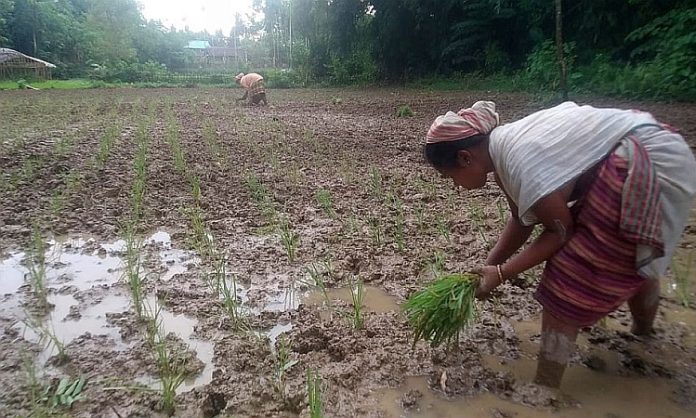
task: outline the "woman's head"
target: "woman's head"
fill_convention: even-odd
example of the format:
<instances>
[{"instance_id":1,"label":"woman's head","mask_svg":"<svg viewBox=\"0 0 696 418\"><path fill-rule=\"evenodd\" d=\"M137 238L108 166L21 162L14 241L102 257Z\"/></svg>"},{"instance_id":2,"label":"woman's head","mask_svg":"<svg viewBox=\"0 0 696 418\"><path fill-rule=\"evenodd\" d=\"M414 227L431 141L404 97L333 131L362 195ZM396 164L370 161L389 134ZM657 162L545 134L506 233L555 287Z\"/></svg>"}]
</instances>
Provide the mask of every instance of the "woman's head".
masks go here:
<instances>
[{"instance_id":1,"label":"woman's head","mask_svg":"<svg viewBox=\"0 0 696 418\"><path fill-rule=\"evenodd\" d=\"M429 163L444 176L452 179L456 185L471 189L483 187L486 183L487 175L492 169L492 165L488 151L488 134L498 125L499 119L494 102L477 102L470 108L461 110L457 113L449 112L437 118L431 126L426 137L425 156Z\"/></svg>"}]
</instances>

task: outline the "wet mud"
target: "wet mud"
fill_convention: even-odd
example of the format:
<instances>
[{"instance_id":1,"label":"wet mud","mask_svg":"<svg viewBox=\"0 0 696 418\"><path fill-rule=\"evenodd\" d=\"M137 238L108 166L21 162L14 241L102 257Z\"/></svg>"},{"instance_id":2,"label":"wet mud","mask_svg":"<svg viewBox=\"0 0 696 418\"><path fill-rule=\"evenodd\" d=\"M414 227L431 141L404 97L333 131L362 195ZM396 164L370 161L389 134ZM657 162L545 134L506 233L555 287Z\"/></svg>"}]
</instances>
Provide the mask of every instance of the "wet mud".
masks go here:
<instances>
[{"instance_id":1,"label":"wet mud","mask_svg":"<svg viewBox=\"0 0 696 418\"><path fill-rule=\"evenodd\" d=\"M138 130L145 115L153 115L147 127L146 184L140 230L147 302L159 306L167 344L180 350L187 377L177 391L175 417L307 417L306 370L319 372L325 416L335 417L691 417L696 411L696 311L679 297L674 275L665 276L655 335L641 338L630 334L630 316L625 306L582 333L561 389L553 391L531 384L540 337L539 305L532 298L539 270L504 286L496 298L480 303L480 321L452 347L412 346L412 336L399 305L440 271L467 271L481 264L504 222L503 198L493 182L478 191L455 190L422 162L421 139L434 116L481 99L495 100L505 123L548 105L538 97L516 94L461 92L446 93L393 89L272 91L268 108L236 107L234 89L114 90L72 92L0 92L0 114L15 115L10 127L0 135L0 381L17 383L0 392L0 416L25 416L33 410L28 376L30 363L44 383L66 376L88 376L82 400L59 412L78 417L163 416L157 367L145 341L124 275L123 223L130 213ZM190 212L199 206L209 237L225 257L228 281L234 278L245 326L240 332L207 282L214 265L197 247ZM45 247L48 310L41 318L65 346L66 358L59 361L55 346L45 344L27 320L36 310L28 275L33 229L40 230ZM695 105L579 98L583 103L644 109L682 130L692 146L696 144ZM676 259L682 266L696 249L696 216L692 218ZM364 284L363 325L356 329L350 288L358 281ZM168 114L172 115L188 171L182 175L172 149ZM291 261L279 230L284 219L296 237L296 255ZM294 362L278 378L278 355L284 349ZM416 112L413 118L396 118L396 109L406 103ZM199 178L201 197L195 201L189 179ZM104 139L112 130L111 144L106 153ZM252 188L254 178L264 191Z\"/></svg>"}]
</instances>

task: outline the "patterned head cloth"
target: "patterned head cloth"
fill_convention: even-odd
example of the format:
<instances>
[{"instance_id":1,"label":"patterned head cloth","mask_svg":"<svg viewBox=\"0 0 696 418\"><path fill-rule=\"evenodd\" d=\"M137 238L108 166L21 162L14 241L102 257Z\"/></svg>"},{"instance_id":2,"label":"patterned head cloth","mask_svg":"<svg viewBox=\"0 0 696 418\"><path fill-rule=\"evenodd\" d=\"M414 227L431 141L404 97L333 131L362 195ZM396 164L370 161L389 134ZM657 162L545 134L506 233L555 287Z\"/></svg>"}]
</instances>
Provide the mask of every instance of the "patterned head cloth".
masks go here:
<instances>
[{"instance_id":1,"label":"patterned head cloth","mask_svg":"<svg viewBox=\"0 0 696 418\"><path fill-rule=\"evenodd\" d=\"M235 76L235 80L239 81L240 80L244 77L245 74L244 73L240 73Z\"/></svg>"},{"instance_id":2,"label":"patterned head cloth","mask_svg":"<svg viewBox=\"0 0 696 418\"><path fill-rule=\"evenodd\" d=\"M471 108L463 109L456 113L449 111L444 115L438 116L431 126L426 136L426 143L428 144L458 140L481 134L488 134L499 124L499 115L495 111L495 103L490 101L477 101Z\"/></svg>"}]
</instances>

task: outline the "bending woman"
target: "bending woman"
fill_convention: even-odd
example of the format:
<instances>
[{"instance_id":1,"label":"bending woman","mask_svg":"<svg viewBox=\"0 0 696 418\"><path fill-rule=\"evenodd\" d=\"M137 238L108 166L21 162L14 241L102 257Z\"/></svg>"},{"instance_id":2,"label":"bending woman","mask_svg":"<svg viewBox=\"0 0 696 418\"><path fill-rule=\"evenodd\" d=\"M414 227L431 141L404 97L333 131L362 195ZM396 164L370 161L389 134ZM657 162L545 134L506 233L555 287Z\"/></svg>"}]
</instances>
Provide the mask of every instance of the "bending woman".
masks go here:
<instances>
[{"instance_id":1,"label":"bending woman","mask_svg":"<svg viewBox=\"0 0 696 418\"><path fill-rule=\"evenodd\" d=\"M499 118L493 102L477 102L471 108L445 114L435 120L426 136L425 155L431 165L456 185L471 189L484 187L489 173L494 173L497 184L506 195L512 215L482 268L477 295L482 298L504 281L546 261L546 265L535 298L543 305L541 346L535 382L553 387L559 387L568 359L574 350L579 328L591 325L627 301L633 317L632 332L643 335L651 332L659 301L659 278L665 271L686 224L696 191L696 162L690 149L681 136L646 113L628 110L600 109L568 102L533 114L518 121L498 127ZM545 230L535 241L518 253L538 222Z\"/></svg>"}]
</instances>

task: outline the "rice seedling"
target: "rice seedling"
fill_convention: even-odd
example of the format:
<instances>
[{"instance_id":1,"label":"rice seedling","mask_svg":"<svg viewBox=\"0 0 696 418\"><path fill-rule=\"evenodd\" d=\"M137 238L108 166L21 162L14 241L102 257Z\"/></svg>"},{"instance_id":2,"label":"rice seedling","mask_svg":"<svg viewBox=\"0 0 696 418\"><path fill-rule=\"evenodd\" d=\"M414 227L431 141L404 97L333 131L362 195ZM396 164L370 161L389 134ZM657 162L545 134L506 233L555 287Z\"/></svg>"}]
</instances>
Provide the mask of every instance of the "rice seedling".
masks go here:
<instances>
[{"instance_id":1,"label":"rice seedling","mask_svg":"<svg viewBox=\"0 0 696 418\"><path fill-rule=\"evenodd\" d=\"M64 207L65 203L65 198L63 192L56 190L52 193L51 197L49 207L50 205L50 209L54 216L58 216L62 211Z\"/></svg>"},{"instance_id":2,"label":"rice seedling","mask_svg":"<svg viewBox=\"0 0 696 418\"><path fill-rule=\"evenodd\" d=\"M445 239L447 243L451 243L451 235L450 230L447 219L443 215L438 215L436 221L436 228L439 234Z\"/></svg>"},{"instance_id":3,"label":"rice seedling","mask_svg":"<svg viewBox=\"0 0 696 418\"><path fill-rule=\"evenodd\" d=\"M40 160L36 157L30 157L25 159L20 169L20 177L22 181L27 182L31 181L35 177L36 173L40 166Z\"/></svg>"},{"instance_id":4,"label":"rice seedling","mask_svg":"<svg viewBox=\"0 0 696 418\"><path fill-rule=\"evenodd\" d=\"M155 357L158 370L162 400L162 408L165 413L170 416L174 414L176 407L176 391L183 383L186 377L186 373L183 361L181 360L183 356L174 349L167 345L166 335L161 318L161 306L155 301L155 306L148 308L147 313L146 340Z\"/></svg>"},{"instance_id":5,"label":"rice seedling","mask_svg":"<svg viewBox=\"0 0 696 418\"><path fill-rule=\"evenodd\" d=\"M444 272L444 268L446 259L446 255L441 251L437 251L433 254L433 258L428 263L429 269L435 277L439 276Z\"/></svg>"},{"instance_id":6,"label":"rice seedling","mask_svg":"<svg viewBox=\"0 0 696 418\"><path fill-rule=\"evenodd\" d=\"M690 305L690 301L691 297L690 293L691 285L690 281L692 276L693 259L694 251L690 251L682 267L676 262L672 262L672 269L674 280L673 286L679 302L687 309Z\"/></svg>"},{"instance_id":7,"label":"rice seedling","mask_svg":"<svg viewBox=\"0 0 696 418\"><path fill-rule=\"evenodd\" d=\"M362 281L358 280L359 281L353 281L350 288L352 301L353 314L352 316L354 329L362 329L364 325L363 304L364 304L365 290Z\"/></svg>"},{"instance_id":8,"label":"rice seedling","mask_svg":"<svg viewBox=\"0 0 696 418\"><path fill-rule=\"evenodd\" d=\"M398 108L396 112L396 116L400 118L405 117L410 117L414 116L414 112L413 111L410 107L409 105L403 105Z\"/></svg>"},{"instance_id":9,"label":"rice seedling","mask_svg":"<svg viewBox=\"0 0 696 418\"><path fill-rule=\"evenodd\" d=\"M80 189L82 180L81 173L77 170L71 170L67 175L65 179L66 188L66 192L68 195L76 192Z\"/></svg>"},{"instance_id":10,"label":"rice seedling","mask_svg":"<svg viewBox=\"0 0 696 418\"><path fill-rule=\"evenodd\" d=\"M481 240L489 251L491 248L491 244L486 235L484 224L485 226L483 213L481 207L475 204L471 207L469 212L472 220L480 236Z\"/></svg>"},{"instance_id":11,"label":"rice seedling","mask_svg":"<svg viewBox=\"0 0 696 418\"><path fill-rule=\"evenodd\" d=\"M343 221L343 232L347 235L351 235L357 232L359 228L358 219L354 212L351 211L350 215Z\"/></svg>"},{"instance_id":12,"label":"rice seedling","mask_svg":"<svg viewBox=\"0 0 696 418\"><path fill-rule=\"evenodd\" d=\"M126 243L125 276L131 295L134 309L139 319L145 318L145 308L144 304L145 300L144 286L145 278L141 270L141 255L142 241L137 236L135 223L132 221L126 223L123 237Z\"/></svg>"},{"instance_id":13,"label":"rice seedling","mask_svg":"<svg viewBox=\"0 0 696 418\"><path fill-rule=\"evenodd\" d=\"M503 199L501 198L496 200L496 204L498 211L499 218L499 222L501 225L505 225L507 223L508 219L508 213L505 209L503 205Z\"/></svg>"},{"instance_id":14,"label":"rice seedling","mask_svg":"<svg viewBox=\"0 0 696 418\"><path fill-rule=\"evenodd\" d=\"M373 242L377 247L381 247L383 243L383 232L381 222L378 217L370 217L368 220L368 224Z\"/></svg>"},{"instance_id":15,"label":"rice seedling","mask_svg":"<svg viewBox=\"0 0 696 418\"><path fill-rule=\"evenodd\" d=\"M323 409L321 397L321 378L317 370L309 368L307 370L307 389L310 418L323 418Z\"/></svg>"},{"instance_id":16,"label":"rice seedling","mask_svg":"<svg viewBox=\"0 0 696 418\"><path fill-rule=\"evenodd\" d=\"M475 276L463 274L450 274L438 278L424 289L412 295L406 302L403 308L406 316L414 331L413 348L420 339L428 340L432 346L436 347L445 342L451 343L457 341L460 331L466 327L471 326L477 315L476 313L475 294L478 280Z\"/></svg>"},{"instance_id":17,"label":"rice seedling","mask_svg":"<svg viewBox=\"0 0 696 418\"><path fill-rule=\"evenodd\" d=\"M39 306L43 309L48 307L46 279L46 244L38 225L34 225L32 231L31 244L27 252L27 260L28 276L30 280L30 285L32 293Z\"/></svg>"},{"instance_id":18,"label":"rice seedling","mask_svg":"<svg viewBox=\"0 0 696 418\"><path fill-rule=\"evenodd\" d=\"M428 178L418 177L416 181L416 186L420 193L424 195L429 202L435 199L437 195L437 188L435 182Z\"/></svg>"},{"instance_id":19,"label":"rice seedling","mask_svg":"<svg viewBox=\"0 0 696 418\"><path fill-rule=\"evenodd\" d=\"M203 217L203 213L199 206L195 205L192 207L184 209L185 212L189 218L190 225L193 231L193 246L200 255L205 257L212 258L213 254L213 245L210 234L207 231Z\"/></svg>"},{"instance_id":20,"label":"rice seedling","mask_svg":"<svg viewBox=\"0 0 696 418\"><path fill-rule=\"evenodd\" d=\"M326 303L330 308L331 304L323 277L325 273L321 271L317 265L313 261L310 266L306 268L307 273L308 273L311 280L305 283L311 287L320 291L324 297Z\"/></svg>"},{"instance_id":21,"label":"rice seedling","mask_svg":"<svg viewBox=\"0 0 696 418\"><path fill-rule=\"evenodd\" d=\"M285 399L286 395L285 375L291 368L299 362L297 359L291 359L291 348L288 340L284 337L280 337L277 341L274 376L275 380L274 385L276 392L280 395L281 399Z\"/></svg>"},{"instance_id":22,"label":"rice seedling","mask_svg":"<svg viewBox=\"0 0 696 418\"><path fill-rule=\"evenodd\" d=\"M190 182L192 194L194 201L195 204L198 205L200 204L202 194L201 193L200 180L198 176L198 175L193 174L195 175L190 176Z\"/></svg>"},{"instance_id":23,"label":"rice seedling","mask_svg":"<svg viewBox=\"0 0 696 418\"><path fill-rule=\"evenodd\" d=\"M39 318L25 311L25 317L24 322L25 326L33 331L38 337L38 343L46 350L51 349L55 350L58 361L59 364L63 364L68 358L66 351L64 342L59 338L52 327L50 327L43 321Z\"/></svg>"},{"instance_id":24,"label":"rice seedling","mask_svg":"<svg viewBox=\"0 0 696 418\"><path fill-rule=\"evenodd\" d=\"M382 199L383 195L383 178L380 170L374 167L371 167L370 172L370 176L368 184L369 185L369 189L374 197Z\"/></svg>"},{"instance_id":25,"label":"rice seedling","mask_svg":"<svg viewBox=\"0 0 696 418\"><path fill-rule=\"evenodd\" d=\"M29 398L31 408L30 417L41 417L48 416L51 412L41 400L48 389L44 387L38 375L36 364L32 355L23 350L21 350L20 354L22 370L24 374L24 385L28 390L28 400Z\"/></svg>"},{"instance_id":26,"label":"rice seedling","mask_svg":"<svg viewBox=\"0 0 696 418\"><path fill-rule=\"evenodd\" d=\"M269 192L254 173L249 173L246 179L246 185L263 214L266 219L271 222L276 218L276 210Z\"/></svg>"},{"instance_id":27,"label":"rice seedling","mask_svg":"<svg viewBox=\"0 0 696 418\"><path fill-rule=\"evenodd\" d=\"M211 120L206 120L203 126L203 130L202 135L208 146L209 150L216 160L219 165L223 166L226 162L225 156L220 145L218 141L218 136L214 125Z\"/></svg>"},{"instance_id":28,"label":"rice seedling","mask_svg":"<svg viewBox=\"0 0 696 418\"><path fill-rule=\"evenodd\" d=\"M327 216L333 219L337 216L333 206L332 198L330 193L327 189L320 188L315 191L315 197L318 203L321 207Z\"/></svg>"},{"instance_id":29,"label":"rice seedling","mask_svg":"<svg viewBox=\"0 0 696 418\"><path fill-rule=\"evenodd\" d=\"M403 251L405 247L405 219L402 200L400 200L398 196L392 194L390 198L393 207L395 211L394 240L397 246L398 251Z\"/></svg>"},{"instance_id":30,"label":"rice seedling","mask_svg":"<svg viewBox=\"0 0 696 418\"><path fill-rule=\"evenodd\" d=\"M238 295L237 276L232 274L229 279L229 284L226 277L221 280L219 290L223 306L229 317L235 330L244 330L248 328Z\"/></svg>"},{"instance_id":31,"label":"rice seedling","mask_svg":"<svg viewBox=\"0 0 696 418\"><path fill-rule=\"evenodd\" d=\"M420 230L423 230L425 225L425 209L424 204L420 203L416 206L415 210L416 218L417 225Z\"/></svg>"},{"instance_id":32,"label":"rice seedling","mask_svg":"<svg viewBox=\"0 0 696 418\"><path fill-rule=\"evenodd\" d=\"M110 125L102 135L100 139L99 148L97 154L95 158L95 164L98 169L102 169L106 163L108 159L115 142L115 141L118 136L120 129L117 125Z\"/></svg>"},{"instance_id":33,"label":"rice seedling","mask_svg":"<svg viewBox=\"0 0 696 418\"><path fill-rule=\"evenodd\" d=\"M281 221L278 227L278 231L280 240L287 254L289 261L291 262L295 261L297 249L299 244L299 236L292 230L292 226L287 218L284 217Z\"/></svg>"}]
</instances>

